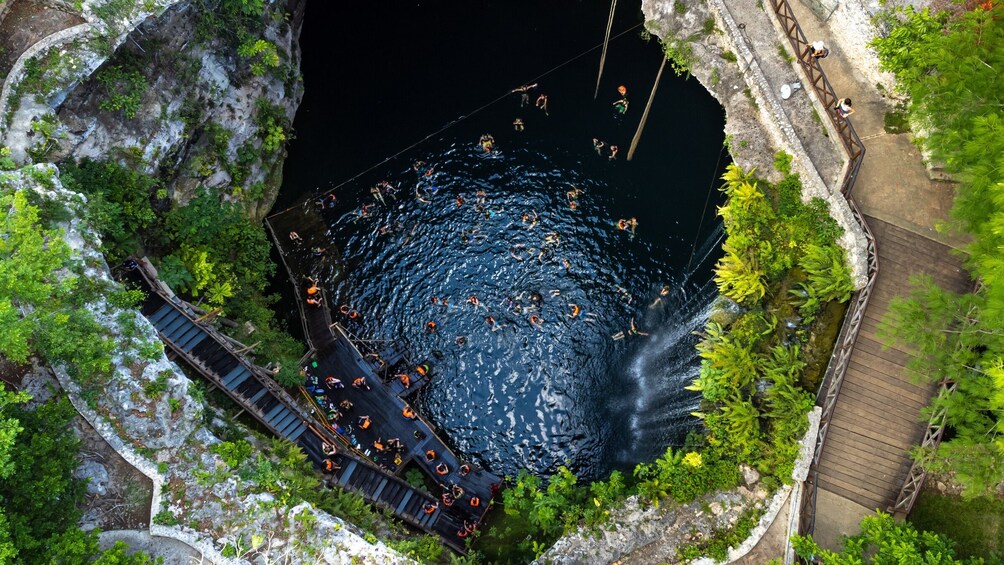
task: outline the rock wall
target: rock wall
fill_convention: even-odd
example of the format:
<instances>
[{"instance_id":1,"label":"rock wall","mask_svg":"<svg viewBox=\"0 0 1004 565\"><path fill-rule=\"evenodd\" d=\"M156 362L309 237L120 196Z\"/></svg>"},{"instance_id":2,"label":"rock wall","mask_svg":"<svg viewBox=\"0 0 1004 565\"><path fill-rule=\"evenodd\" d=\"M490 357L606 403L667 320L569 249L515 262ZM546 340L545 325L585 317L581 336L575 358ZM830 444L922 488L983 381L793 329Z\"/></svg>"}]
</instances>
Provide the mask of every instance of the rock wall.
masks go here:
<instances>
[{"instance_id":1,"label":"rock wall","mask_svg":"<svg viewBox=\"0 0 1004 565\"><path fill-rule=\"evenodd\" d=\"M867 249L864 234L838 190L847 161L834 136L828 134L813 116L826 115L813 96L800 86L787 101L778 95L781 85L800 81L801 77L792 64L780 57L788 41L777 33L762 5L750 0L712 0L700 3L688 1L681 4L672 0L642 0L647 30L669 42L678 41L690 48L692 55L691 72L722 105L726 112L726 137L733 160L745 169L756 168L757 175L773 180L781 178L773 166L774 156L780 150L793 156L792 169L802 178L804 199L819 197L828 202L831 215L845 231L839 242L846 252L855 287L860 289L867 281ZM713 31L707 32L709 23L714 23Z\"/></svg>"},{"instance_id":2,"label":"rock wall","mask_svg":"<svg viewBox=\"0 0 1004 565\"><path fill-rule=\"evenodd\" d=\"M252 73L249 57L238 55L233 38L200 38L199 25L205 15L198 2L160 0L163 10L117 28L98 27L88 22L70 38L50 38L33 49L32 57L53 59L50 45L59 55L46 76L60 74L58 87L41 95L21 87L17 79L4 86L6 95L0 102L0 115L6 114L2 101L11 98L9 123L0 138L19 162L90 158L115 159L159 178L164 195L184 206L200 186L216 189L227 199L241 203L252 220L260 220L269 212L280 187L285 144L265 141L269 132L265 122L273 115L287 137L303 92L300 76L298 39L305 3L295 0L287 2L293 13L286 13L286 0L269 2L263 37L277 48L278 64ZM113 88L100 79L116 68L140 71L147 84L132 118L122 110L102 108ZM52 139L41 140L34 127L37 121L55 118L58 124ZM37 150L42 141L52 147L40 157ZM84 15L94 17L89 3L84 2ZM108 36L116 31L122 31L113 41Z\"/></svg>"}]
</instances>

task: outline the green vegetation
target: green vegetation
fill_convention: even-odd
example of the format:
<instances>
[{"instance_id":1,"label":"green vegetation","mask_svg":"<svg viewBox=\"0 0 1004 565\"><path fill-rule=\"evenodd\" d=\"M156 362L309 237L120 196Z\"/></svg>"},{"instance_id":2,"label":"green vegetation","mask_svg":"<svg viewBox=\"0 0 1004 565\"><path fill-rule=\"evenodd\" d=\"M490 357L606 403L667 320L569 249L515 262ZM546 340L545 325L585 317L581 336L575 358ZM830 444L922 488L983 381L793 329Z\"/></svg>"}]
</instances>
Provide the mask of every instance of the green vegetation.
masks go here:
<instances>
[{"instance_id":1,"label":"green vegetation","mask_svg":"<svg viewBox=\"0 0 1004 565\"><path fill-rule=\"evenodd\" d=\"M939 494L933 491L926 490L921 492L908 518L917 529L930 531L956 541L956 553L962 558L983 558L991 562L1000 562L1004 556L1004 501L996 498L981 498L969 501L953 496Z\"/></svg>"},{"instance_id":2,"label":"green vegetation","mask_svg":"<svg viewBox=\"0 0 1004 565\"><path fill-rule=\"evenodd\" d=\"M909 365L920 379L931 381L949 379L959 384L955 394L935 400L933 407L947 410L948 435L936 454L919 448L914 455L930 470L952 472L965 489L966 498L993 494L1004 472L1004 440L1001 423L1004 404L1004 319L1001 315L1004 293L1000 278L1004 237L1002 226L1004 171L999 157L1004 154L1004 112L1000 105L1000 69L1004 67L1004 23L998 11L977 7L970 11L956 10L934 14L909 8L889 11L883 17L891 32L874 42L884 68L896 74L898 90L909 97L908 112L912 122L925 125L924 148L960 182L953 211L958 226L972 235L966 267L982 284L974 294L956 295L938 288L928 279L917 280L912 297L895 300L884 328L887 339L905 342L919 353Z\"/></svg>"},{"instance_id":3,"label":"green vegetation","mask_svg":"<svg viewBox=\"0 0 1004 565\"><path fill-rule=\"evenodd\" d=\"M72 474L79 463L76 458L80 442L68 427L76 412L65 398L52 400L33 410L26 409L20 404L28 397L0 389L0 507L0 563L24 564L39 563L77 563L139 565L162 562L153 560L143 552L127 555L127 547L121 542L104 552L98 548L97 531L84 532L77 527L86 488L85 482L74 478Z\"/></svg>"},{"instance_id":4,"label":"green vegetation","mask_svg":"<svg viewBox=\"0 0 1004 565\"><path fill-rule=\"evenodd\" d=\"M932 565L978 564L983 560L956 559L952 541L935 533L917 530L909 522L898 522L886 514L880 512L875 515L865 517L860 524L860 533L845 539L843 548L839 553L821 549L810 537L794 536L791 541L796 554L811 563L814 557L819 558L821 563L831 564L892 563L920 563Z\"/></svg>"},{"instance_id":5,"label":"green vegetation","mask_svg":"<svg viewBox=\"0 0 1004 565\"><path fill-rule=\"evenodd\" d=\"M264 363L275 361L283 365L276 379L288 387L303 382L295 364L302 353L302 345L288 335L277 323L269 307L279 297L265 294L268 279L276 269L269 256L271 246L262 226L251 223L238 204L223 201L220 195L203 190L185 206L166 209L155 197L159 187L154 177L136 172L111 161L104 162L84 160L78 164L68 163L62 165L62 182L68 188L88 195L88 221L102 234L104 251L113 265L131 254L147 254L157 261L161 278L174 289L251 324L253 338L242 323L234 338L262 342L256 353Z\"/></svg>"},{"instance_id":6,"label":"green vegetation","mask_svg":"<svg viewBox=\"0 0 1004 565\"><path fill-rule=\"evenodd\" d=\"M96 79L104 86L106 97L98 104L102 110L111 112L122 111L124 116L128 119L132 119L136 117L143 96L149 87L144 75L136 68L129 66L110 66L103 69L96 74Z\"/></svg>"},{"instance_id":7,"label":"green vegetation","mask_svg":"<svg viewBox=\"0 0 1004 565\"><path fill-rule=\"evenodd\" d=\"M739 464L756 466L768 487L790 482L798 444L807 427L806 413L813 405L816 379L806 371L809 350L821 347L812 337L819 330L817 316L826 302L847 300L852 288L842 251L834 242L841 232L820 199L802 203L800 179L789 174L775 186L759 180L732 164L724 176L728 203L718 210L727 228L726 255L716 267L716 279L723 295L743 306L737 315L723 309L708 323L698 348L702 361L701 374L690 388L702 392L703 434L691 434L682 450L670 449L654 462L639 464L629 478L615 472L608 480L581 486L570 470L562 468L544 484L540 479L522 471L501 495L507 523L489 529L477 545L490 558L529 559L539 556L558 536L581 525L598 528L607 521L611 511L629 495L638 494L643 502L655 505L665 502L688 503L707 493L736 486L740 480ZM731 530L718 532L709 540L680 550L687 557L702 553L720 556L733 543L745 538L760 516L748 513ZM778 168L790 173L790 156L777 155ZM782 322L801 318L794 331ZM826 357L829 351L813 353Z\"/></svg>"}]
</instances>

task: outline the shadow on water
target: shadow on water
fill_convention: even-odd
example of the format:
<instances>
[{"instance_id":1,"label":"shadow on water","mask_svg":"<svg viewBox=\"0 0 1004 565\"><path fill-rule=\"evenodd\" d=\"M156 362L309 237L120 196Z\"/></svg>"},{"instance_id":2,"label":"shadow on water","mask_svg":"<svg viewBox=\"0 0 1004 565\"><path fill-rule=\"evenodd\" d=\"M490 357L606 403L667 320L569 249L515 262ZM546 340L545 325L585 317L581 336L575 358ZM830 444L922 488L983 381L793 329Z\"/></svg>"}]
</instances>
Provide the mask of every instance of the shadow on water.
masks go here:
<instances>
[{"instance_id":1,"label":"shadow on water","mask_svg":"<svg viewBox=\"0 0 1004 565\"><path fill-rule=\"evenodd\" d=\"M698 397L682 388L696 375L695 337L716 294L710 275L723 231L713 212L719 198L717 177L728 161L721 151L723 111L697 83L665 74L635 160L623 161L660 61L659 47L630 32L612 42L599 101L592 100L599 49L543 77L537 90L549 95L549 116L511 95L336 189L339 206L324 212L329 242L343 257L344 275L327 281L333 298L363 314L349 328L365 337L401 339L414 353L433 359L436 375L419 405L460 450L499 474L513 474L522 467L546 475L562 464L591 479L654 457L685 437ZM333 7L310 4L304 34L305 97L285 173L284 204L326 191L512 88L563 63L601 41L609 4L598 2L479 2L362 7L356 21L339 25L347 37L321 29ZM611 110L618 84L628 84L631 108L623 118ZM615 33L640 23L637 6L626 6L615 23ZM593 136L622 148L617 160L593 151ZM369 189L384 179L397 188L381 205ZM486 131L495 137L496 151L484 153L477 140ZM638 233L617 229L617 219L636 217ZM518 133L511 124L519 116L526 130ZM568 190L582 189L571 207ZM480 306L466 303L477 294Z\"/></svg>"}]
</instances>

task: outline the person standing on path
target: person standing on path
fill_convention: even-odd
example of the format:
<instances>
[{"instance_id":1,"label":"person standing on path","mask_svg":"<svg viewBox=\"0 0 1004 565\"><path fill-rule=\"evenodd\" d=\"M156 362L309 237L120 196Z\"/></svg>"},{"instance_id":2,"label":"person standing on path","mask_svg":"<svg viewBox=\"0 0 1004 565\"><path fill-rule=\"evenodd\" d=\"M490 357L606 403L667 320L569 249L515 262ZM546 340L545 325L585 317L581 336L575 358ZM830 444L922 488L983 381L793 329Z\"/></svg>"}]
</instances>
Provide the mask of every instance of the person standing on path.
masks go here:
<instances>
[{"instance_id":1,"label":"person standing on path","mask_svg":"<svg viewBox=\"0 0 1004 565\"><path fill-rule=\"evenodd\" d=\"M854 108L852 106L852 102L850 98L841 98L837 103L834 109L840 117L846 119L847 117L855 112Z\"/></svg>"}]
</instances>

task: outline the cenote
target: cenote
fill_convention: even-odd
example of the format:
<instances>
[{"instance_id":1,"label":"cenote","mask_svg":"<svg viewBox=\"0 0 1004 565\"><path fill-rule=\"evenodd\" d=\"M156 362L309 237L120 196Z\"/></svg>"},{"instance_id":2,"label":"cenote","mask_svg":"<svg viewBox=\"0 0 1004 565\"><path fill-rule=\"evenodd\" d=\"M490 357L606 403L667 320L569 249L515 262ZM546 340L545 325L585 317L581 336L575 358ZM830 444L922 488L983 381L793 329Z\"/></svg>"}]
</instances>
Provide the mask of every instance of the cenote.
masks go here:
<instances>
[{"instance_id":1,"label":"cenote","mask_svg":"<svg viewBox=\"0 0 1004 565\"><path fill-rule=\"evenodd\" d=\"M418 406L460 452L502 476L524 468L545 476L564 463L584 478L598 478L660 455L668 445L679 445L693 424L698 396L683 389L696 375L695 336L717 294L710 275L720 242L718 178L729 159L722 149L723 110L695 81L664 74L634 160L625 159L661 60L658 42L642 40L639 5L621 2L598 99L593 99L600 49L609 7L607 2L480 1L356 3L350 12L337 2L310 3L301 40L306 93L295 122L278 210L334 189L339 204L324 211L329 245L341 255L341 272L325 281L333 299L362 313L348 328L361 337L398 340L435 365L435 380L423 390ZM630 106L623 118L613 112L619 84L627 87ZM384 179L398 189L380 204L369 189ZM593 137L620 148L617 160L593 150ZM537 81L526 107L511 89ZM495 138L495 150L486 154L477 141L486 132ZM637 234L617 228L618 218L638 220ZM548 95L548 115L532 105L540 93ZM517 133L511 123L521 117L526 129ZM568 190L581 189L572 208ZM480 307L467 303L476 294Z\"/></svg>"}]
</instances>

